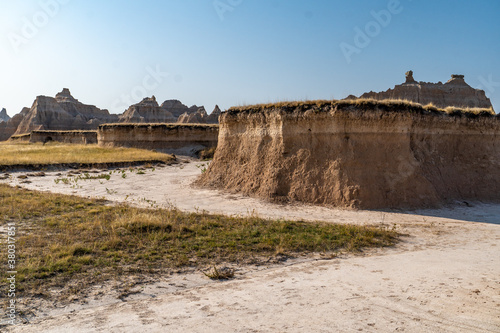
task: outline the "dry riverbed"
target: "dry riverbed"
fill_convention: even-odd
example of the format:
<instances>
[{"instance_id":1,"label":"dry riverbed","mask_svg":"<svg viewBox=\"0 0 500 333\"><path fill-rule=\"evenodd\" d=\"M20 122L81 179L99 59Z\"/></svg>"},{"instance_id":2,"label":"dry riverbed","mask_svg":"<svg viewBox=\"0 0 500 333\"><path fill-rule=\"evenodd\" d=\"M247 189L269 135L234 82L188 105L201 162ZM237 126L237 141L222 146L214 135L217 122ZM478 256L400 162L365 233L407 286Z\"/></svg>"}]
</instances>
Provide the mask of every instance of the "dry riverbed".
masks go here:
<instances>
[{"instance_id":1,"label":"dry riverbed","mask_svg":"<svg viewBox=\"0 0 500 333\"><path fill-rule=\"evenodd\" d=\"M85 297L72 300L70 304L61 308L42 300L33 304L33 314L28 314L29 324L7 328L11 332L127 332L131 331L164 332L348 332L356 331L377 332L500 332L500 205L465 203L442 209L406 212L382 211L354 211L304 205L275 205L255 199L190 186L206 166L206 162L187 161L176 165L103 170L80 170L39 173L29 172L9 173L1 182L34 190L101 198L146 207L175 207L184 211L202 211L242 216L253 214L261 217L357 224L384 225L407 235L395 248L371 251L360 256L347 255L328 260L313 257L254 267L236 267L236 279L223 282L213 282L197 271L166 276L156 281L133 281L127 277L120 281L92 288ZM116 293L118 284L131 284L129 294Z\"/></svg>"}]
</instances>

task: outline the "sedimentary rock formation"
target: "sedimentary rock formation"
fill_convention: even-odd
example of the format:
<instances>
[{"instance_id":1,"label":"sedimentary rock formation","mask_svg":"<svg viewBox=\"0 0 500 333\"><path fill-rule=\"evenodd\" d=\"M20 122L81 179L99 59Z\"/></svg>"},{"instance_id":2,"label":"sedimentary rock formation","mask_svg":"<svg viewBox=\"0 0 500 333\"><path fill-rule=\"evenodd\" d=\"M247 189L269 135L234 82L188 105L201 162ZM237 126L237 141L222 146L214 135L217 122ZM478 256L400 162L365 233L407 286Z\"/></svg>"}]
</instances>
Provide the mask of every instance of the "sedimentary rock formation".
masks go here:
<instances>
[{"instance_id":1,"label":"sedimentary rock formation","mask_svg":"<svg viewBox=\"0 0 500 333\"><path fill-rule=\"evenodd\" d=\"M14 142L26 142L26 143L30 142L31 137L31 133L27 134L15 135L12 135L9 139L9 141Z\"/></svg>"},{"instance_id":2,"label":"sedimentary rock formation","mask_svg":"<svg viewBox=\"0 0 500 333\"><path fill-rule=\"evenodd\" d=\"M30 110L24 115L15 132L16 135L28 133L34 130L93 130L97 129L98 125L104 123L117 122L117 115L109 114L108 110L103 110L91 105L86 105L73 98L68 89L63 89L63 91L57 94L55 98L44 96L38 96L34 102Z\"/></svg>"},{"instance_id":3,"label":"sedimentary rock formation","mask_svg":"<svg viewBox=\"0 0 500 333\"><path fill-rule=\"evenodd\" d=\"M365 93L359 97L380 100L389 99L406 100L418 103L423 105L432 104L437 107L442 108L453 106L463 108L492 108L491 102L486 96L484 91L470 87L465 81L463 75L452 75L452 78L444 84L440 82L436 83L418 82L414 80L412 71L406 72L406 82L384 92L377 93L373 92ZM351 99L354 97L350 96L346 99Z\"/></svg>"},{"instance_id":4,"label":"sedimentary rock formation","mask_svg":"<svg viewBox=\"0 0 500 333\"><path fill-rule=\"evenodd\" d=\"M209 114L206 120L206 123L211 124L218 124L219 122L219 117L221 114L222 113L218 105L216 105L214 109L210 115Z\"/></svg>"},{"instance_id":5,"label":"sedimentary rock formation","mask_svg":"<svg viewBox=\"0 0 500 333\"><path fill-rule=\"evenodd\" d=\"M24 118L28 113L31 110L28 108L23 108L21 112L15 115L10 119L6 122L0 122L0 141L4 141L9 139L16 131L19 125Z\"/></svg>"},{"instance_id":6,"label":"sedimentary rock formation","mask_svg":"<svg viewBox=\"0 0 500 333\"><path fill-rule=\"evenodd\" d=\"M160 107L157 102L155 96L151 98L145 98L139 103L132 106L119 117L119 122L124 123L191 123L206 124L204 123L214 124L218 123L218 115L220 114L220 110L218 107L214 110L215 114L209 116L202 105L201 107L195 105L188 107L177 100L166 100Z\"/></svg>"},{"instance_id":7,"label":"sedimentary rock formation","mask_svg":"<svg viewBox=\"0 0 500 333\"><path fill-rule=\"evenodd\" d=\"M177 118L170 112L165 109L160 107L157 102L155 96L150 97L152 98L147 98L143 99L140 103L130 106L123 114L119 116L119 122L128 123L165 123L176 122Z\"/></svg>"},{"instance_id":8,"label":"sedimentary rock formation","mask_svg":"<svg viewBox=\"0 0 500 333\"><path fill-rule=\"evenodd\" d=\"M212 125L172 124L102 124L98 130L98 142L100 146L117 147L132 147L136 148L161 150L167 152L177 152L181 154L192 154L204 148L217 146L218 134L218 125Z\"/></svg>"},{"instance_id":9,"label":"sedimentary rock formation","mask_svg":"<svg viewBox=\"0 0 500 333\"><path fill-rule=\"evenodd\" d=\"M221 113L220 109L217 104L212 112L209 116L203 107L198 109L197 112L189 114L190 113L185 113L180 116L177 122L179 123L183 123L214 124L218 124L218 120Z\"/></svg>"},{"instance_id":10,"label":"sedimentary rock formation","mask_svg":"<svg viewBox=\"0 0 500 333\"><path fill-rule=\"evenodd\" d=\"M0 123L2 122L6 122L11 119L8 115L6 110L4 107L0 112Z\"/></svg>"},{"instance_id":11,"label":"sedimentary rock formation","mask_svg":"<svg viewBox=\"0 0 500 333\"><path fill-rule=\"evenodd\" d=\"M97 144L97 131L80 131L76 130L74 131L32 131L30 137L29 142L35 143L39 143L41 142L45 143L55 141L53 142L58 142L76 144Z\"/></svg>"},{"instance_id":12,"label":"sedimentary rock formation","mask_svg":"<svg viewBox=\"0 0 500 333\"><path fill-rule=\"evenodd\" d=\"M206 173L201 176L200 184L270 199L371 209L432 207L456 200L468 200L500 201L500 117L486 112L478 115L456 112L451 114L406 103L384 103L372 101L339 101L314 103L234 108L221 115L219 142L214 159Z\"/></svg>"},{"instance_id":13,"label":"sedimentary rock formation","mask_svg":"<svg viewBox=\"0 0 500 333\"><path fill-rule=\"evenodd\" d=\"M25 108L10 120L4 108L0 113L0 141L8 140L12 135L28 134L32 131L41 130L69 131L74 130L96 130L100 124L111 123L181 123L217 124L220 111L217 105L211 115L207 114L204 107L195 105L188 107L177 100L167 100L160 107L155 97L145 98L139 103L131 106L121 115L111 114L106 110L102 110L94 106L82 104L72 96L69 89L64 89L54 97L38 96L34 102L31 108Z\"/></svg>"},{"instance_id":14,"label":"sedimentary rock formation","mask_svg":"<svg viewBox=\"0 0 500 333\"><path fill-rule=\"evenodd\" d=\"M177 119L182 115L186 113L188 114L192 114L196 113L199 109L203 109L204 111L204 106L198 106L194 105L190 107L188 107L177 100L168 100L163 103L162 102L161 108L169 112Z\"/></svg>"},{"instance_id":15,"label":"sedimentary rock formation","mask_svg":"<svg viewBox=\"0 0 500 333\"><path fill-rule=\"evenodd\" d=\"M205 123L208 116L204 108L201 108L194 113L188 114L190 113L185 113L181 115L178 119L177 123L193 123L198 124Z\"/></svg>"}]
</instances>

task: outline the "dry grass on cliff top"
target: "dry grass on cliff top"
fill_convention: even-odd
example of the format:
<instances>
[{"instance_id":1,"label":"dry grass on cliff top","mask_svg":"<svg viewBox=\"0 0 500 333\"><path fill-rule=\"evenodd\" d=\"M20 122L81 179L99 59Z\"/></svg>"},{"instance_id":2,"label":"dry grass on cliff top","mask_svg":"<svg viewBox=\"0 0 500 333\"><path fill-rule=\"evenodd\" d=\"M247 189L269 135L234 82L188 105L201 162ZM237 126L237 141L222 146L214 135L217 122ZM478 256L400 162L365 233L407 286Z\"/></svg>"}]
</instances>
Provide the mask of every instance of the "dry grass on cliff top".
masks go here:
<instances>
[{"instance_id":1,"label":"dry grass on cliff top","mask_svg":"<svg viewBox=\"0 0 500 333\"><path fill-rule=\"evenodd\" d=\"M444 109L435 107L434 105L430 104L424 106L415 102L404 100L389 99L385 100L365 99L346 99L344 100L323 100L301 101L283 102L231 107L227 112L259 112L276 109L284 109L289 111L294 110L320 110L326 108L333 108L344 109L348 107L357 107L369 109L379 108L385 111L400 112L404 112L446 114L454 116L459 116L463 115L471 117L482 116L495 116L496 114L492 108L466 108L448 107Z\"/></svg>"},{"instance_id":2,"label":"dry grass on cliff top","mask_svg":"<svg viewBox=\"0 0 500 333\"><path fill-rule=\"evenodd\" d=\"M18 143L4 142L0 144L0 166L23 165L44 165L67 164L99 164L104 163L145 162L154 161L167 163L173 161L174 158L170 155L141 149L123 148L106 148L95 145L78 145L74 144L50 143L45 144L39 143L32 144L28 143Z\"/></svg>"},{"instance_id":3,"label":"dry grass on cliff top","mask_svg":"<svg viewBox=\"0 0 500 333\"><path fill-rule=\"evenodd\" d=\"M149 127L156 128L177 129L181 128L198 129L217 128L220 126L217 124L212 124L190 123L106 123L108 124L103 124L99 126L100 129L115 128L140 128Z\"/></svg>"},{"instance_id":4,"label":"dry grass on cliff top","mask_svg":"<svg viewBox=\"0 0 500 333\"><path fill-rule=\"evenodd\" d=\"M288 257L320 252L331 258L338 252L358 252L367 248L391 246L397 242L399 236L394 230L363 226L271 220L255 217L239 218L201 213L184 213L174 209L143 209L122 205L106 205L106 201L87 199L71 196L31 191L0 184L0 231L10 224L16 227L17 285L24 298L32 296L52 298L48 291L52 289L65 289L61 296L68 297L68 293L79 293L87 287L109 279L119 279L123 276L154 276L184 269L203 269L224 263L241 264L253 264L283 260ZM6 255L0 259L1 267L6 267ZM7 286L6 277L2 275L2 285Z\"/></svg>"}]
</instances>

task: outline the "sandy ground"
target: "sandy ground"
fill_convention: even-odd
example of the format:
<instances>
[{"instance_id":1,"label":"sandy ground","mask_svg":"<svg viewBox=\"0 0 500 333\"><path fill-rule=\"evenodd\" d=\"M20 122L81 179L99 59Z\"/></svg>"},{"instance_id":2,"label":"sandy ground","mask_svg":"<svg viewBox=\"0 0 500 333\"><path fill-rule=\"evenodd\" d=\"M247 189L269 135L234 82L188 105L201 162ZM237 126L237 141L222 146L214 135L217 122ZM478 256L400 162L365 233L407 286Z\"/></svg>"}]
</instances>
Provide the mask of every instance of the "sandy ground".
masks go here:
<instances>
[{"instance_id":1,"label":"sandy ground","mask_svg":"<svg viewBox=\"0 0 500 333\"><path fill-rule=\"evenodd\" d=\"M365 224L383 224L408 234L396 248L373 251L362 256L344 256L331 260L309 258L260 267L243 267L237 272L236 279L224 282L212 282L198 272L181 275L172 275L142 286L133 295L120 299L108 292L107 286L96 286L88 298L62 308L39 305L30 324L7 328L15 332L315 332L500 332L500 205L462 203L443 209L406 212L380 211L353 211L303 205L275 205L258 200L212 190L194 188L190 185L204 167L203 162L191 162L156 169L130 170L112 173L110 180L80 180L66 184L61 180L58 184L53 180L67 178L67 172L52 172L43 177L30 177L26 180L16 178L23 173L12 173L10 178L1 182L37 190L97 197L149 207L175 207L187 211L204 211L234 215L256 214L263 217Z\"/></svg>"}]
</instances>

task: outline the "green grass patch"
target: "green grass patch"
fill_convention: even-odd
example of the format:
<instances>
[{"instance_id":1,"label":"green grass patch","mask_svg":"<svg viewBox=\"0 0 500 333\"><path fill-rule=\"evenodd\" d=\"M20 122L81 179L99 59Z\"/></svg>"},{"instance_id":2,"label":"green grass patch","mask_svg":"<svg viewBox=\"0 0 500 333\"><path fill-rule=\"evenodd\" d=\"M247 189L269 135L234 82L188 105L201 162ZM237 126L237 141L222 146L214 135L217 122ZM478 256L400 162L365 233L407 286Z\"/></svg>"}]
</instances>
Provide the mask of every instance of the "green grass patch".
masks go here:
<instances>
[{"instance_id":1,"label":"green grass patch","mask_svg":"<svg viewBox=\"0 0 500 333\"><path fill-rule=\"evenodd\" d=\"M238 218L198 213L183 213L174 209L147 210L126 206L107 206L103 200L93 200L70 196L36 192L0 185L0 227L13 222L17 229L17 257L18 285L25 296L34 295L50 288L64 285L69 281L77 281L80 289L109 279L118 278L125 274L161 274L189 268L205 268L224 263L243 264L260 263L270 258L293 257L315 252L334 253L341 251L356 252L367 248L391 246L397 241L398 235L395 231L361 226L262 219L257 217ZM2 256L0 263L5 268L7 256ZM3 286L7 285L3 276Z\"/></svg>"}]
</instances>

